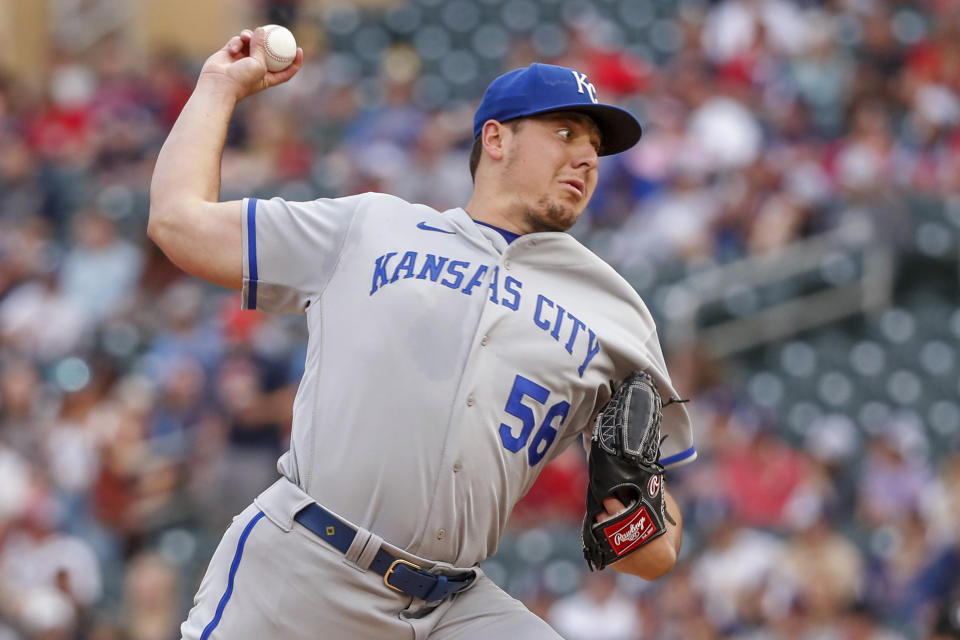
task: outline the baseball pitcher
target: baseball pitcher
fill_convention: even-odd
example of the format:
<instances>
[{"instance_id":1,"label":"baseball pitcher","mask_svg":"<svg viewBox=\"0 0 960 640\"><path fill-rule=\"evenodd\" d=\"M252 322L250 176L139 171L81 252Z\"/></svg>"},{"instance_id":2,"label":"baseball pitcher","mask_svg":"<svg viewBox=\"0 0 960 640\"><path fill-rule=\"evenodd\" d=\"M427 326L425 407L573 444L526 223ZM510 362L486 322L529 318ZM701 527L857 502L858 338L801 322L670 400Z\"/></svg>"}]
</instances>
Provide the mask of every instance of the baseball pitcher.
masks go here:
<instances>
[{"instance_id":1,"label":"baseball pitcher","mask_svg":"<svg viewBox=\"0 0 960 640\"><path fill-rule=\"evenodd\" d=\"M590 484L583 527L584 556L592 569L609 568L653 579L671 569L681 545L681 512L665 487L664 468L695 459L688 415L667 373L652 317L634 290L609 266L565 232L579 217L597 186L599 156L626 151L641 138L640 124L625 110L602 103L588 77L576 69L540 64L508 72L491 82L476 113L471 167L476 188L465 206L442 212L377 192L306 202L253 199L219 203L219 161L231 113L240 99L291 79L302 66L302 50L286 71L266 71L258 30L241 32L205 62L192 95L161 150L152 180L149 235L175 264L197 277L242 291L244 308L304 315L310 332L305 370L295 401L291 447L277 463L281 477L232 521L211 561L181 633L184 639L447 638L558 638L549 626L489 580L477 565L494 552L513 508L547 463L582 435L589 444Z\"/></svg>"}]
</instances>

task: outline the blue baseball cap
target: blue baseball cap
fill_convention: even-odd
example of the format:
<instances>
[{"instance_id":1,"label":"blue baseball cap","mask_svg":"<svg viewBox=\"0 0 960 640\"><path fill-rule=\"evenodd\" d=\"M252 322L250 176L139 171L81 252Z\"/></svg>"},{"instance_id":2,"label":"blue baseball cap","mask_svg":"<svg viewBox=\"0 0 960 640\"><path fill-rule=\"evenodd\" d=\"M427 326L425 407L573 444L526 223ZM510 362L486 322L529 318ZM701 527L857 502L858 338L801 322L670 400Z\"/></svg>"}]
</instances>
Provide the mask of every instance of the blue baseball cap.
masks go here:
<instances>
[{"instance_id":1,"label":"blue baseball cap","mask_svg":"<svg viewBox=\"0 0 960 640\"><path fill-rule=\"evenodd\" d=\"M478 137L485 122L491 119L504 122L518 118L558 111L571 111L586 114L594 120L599 128L602 140L600 155L611 155L630 149L642 136L642 127L634 116L624 109L599 102L595 88L586 75L570 68L542 63L534 63L527 67L510 71L494 79L487 89L474 117L474 138Z\"/></svg>"}]
</instances>

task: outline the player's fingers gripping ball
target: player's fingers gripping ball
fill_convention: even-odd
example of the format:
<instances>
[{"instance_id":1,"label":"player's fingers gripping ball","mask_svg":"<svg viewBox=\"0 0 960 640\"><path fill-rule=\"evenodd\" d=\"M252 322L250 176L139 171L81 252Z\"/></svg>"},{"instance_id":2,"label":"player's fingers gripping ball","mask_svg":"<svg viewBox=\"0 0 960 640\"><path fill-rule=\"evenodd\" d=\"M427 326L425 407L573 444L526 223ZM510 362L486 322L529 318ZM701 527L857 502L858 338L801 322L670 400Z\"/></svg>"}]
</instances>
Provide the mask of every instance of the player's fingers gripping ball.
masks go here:
<instances>
[{"instance_id":1,"label":"player's fingers gripping ball","mask_svg":"<svg viewBox=\"0 0 960 640\"><path fill-rule=\"evenodd\" d=\"M595 423L589 460L589 481L582 537L584 554L590 569L601 569L638 549L666 532L665 485L663 468L659 463L662 399L651 376L644 372L635 372L625 379L599 414ZM627 506L625 511L597 522L597 515L606 513L603 500L612 494Z\"/></svg>"},{"instance_id":2,"label":"player's fingers gripping ball","mask_svg":"<svg viewBox=\"0 0 960 640\"><path fill-rule=\"evenodd\" d=\"M297 53L297 43L291 31L283 26L270 24L263 27L263 37L261 45L267 70L271 72L279 72L290 66L295 60Z\"/></svg>"}]
</instances>

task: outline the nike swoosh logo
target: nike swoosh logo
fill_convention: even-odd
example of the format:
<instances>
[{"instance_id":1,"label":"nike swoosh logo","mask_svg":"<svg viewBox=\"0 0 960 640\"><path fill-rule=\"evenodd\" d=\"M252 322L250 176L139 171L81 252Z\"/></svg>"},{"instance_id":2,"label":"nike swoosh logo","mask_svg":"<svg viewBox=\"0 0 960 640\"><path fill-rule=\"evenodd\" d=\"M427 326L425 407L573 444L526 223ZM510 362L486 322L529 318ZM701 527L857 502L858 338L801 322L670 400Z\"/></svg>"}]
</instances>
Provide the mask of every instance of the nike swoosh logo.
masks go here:
<instances>
[{"instance_id":1,"label":"nike swoosh logo","mask_svg":"<svg viewBox=\"0 0 960 640\"><path fill-rule=\"evenodd\" d=\"M422 221L416 225L418 229L439 232L449 234L456 234L456 231L450 231L434 227L428 225L423 221Z\"/></svg>"}]
</instances>

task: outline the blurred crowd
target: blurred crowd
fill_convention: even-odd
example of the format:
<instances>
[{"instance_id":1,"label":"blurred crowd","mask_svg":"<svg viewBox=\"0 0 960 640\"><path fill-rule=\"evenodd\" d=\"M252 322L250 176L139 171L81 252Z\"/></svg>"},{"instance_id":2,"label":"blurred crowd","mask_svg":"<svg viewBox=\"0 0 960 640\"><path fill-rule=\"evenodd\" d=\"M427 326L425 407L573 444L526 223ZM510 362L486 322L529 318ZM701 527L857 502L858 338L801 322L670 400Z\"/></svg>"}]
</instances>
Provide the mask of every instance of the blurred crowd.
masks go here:
<instances>
[{"instance_id":1,"label":"blurred crowd","mask_svg":"<svg viewBox=\"0 0 960 640\"><path fill-rule=\"evenodd\" d=\"M302 320L239 311L239 296L184 276L145 238L149 180L158 149L187 98L202 61L161 50L139 60L120 33L76 54L56 50L50 72L40 80L0 74L0 640L165 640L176 635L206 562L227 523L276 475L275 460L287 445L292 400L304 362ZM651 260L698 266L775 250L854 219L870 226L876 242L898 247L911 232L903 194L955 200L960 187L960 1L745 0L665 3L649 58L630 39L631 11L654 2L572 2L559 50L549 56L518 29L499 63L502 71L543 59L586 71L602 98L633 108L646 127L642 142L630 152L604 160L595 201L573 232L620 269ZM826 640L960 637L960 449L931 451L922 422L894 414L868 437L843 420L824 424L800 445L783 437L778 424L752 404L724 364L690 345L667 348L675 385L691 398L699 460L669 476L688 523L682 561L669 576L653 584L585 572L585 563L498 566L507 587L570 640L730 638ZM276 195L302 200L377 190L444 209L466 203L471 187L467 163L475 101L434 104L417 48L401 38L383 49L373 78L320 36L297 80L241 104L231 126L223 159L223 198ZM503 546L557 531L576 547L586 479L582 452L573 448L555 460L518 508ZM274 2L270 18L306 30L312 17L293 2Z\"/></svg>"}]
</instances>

